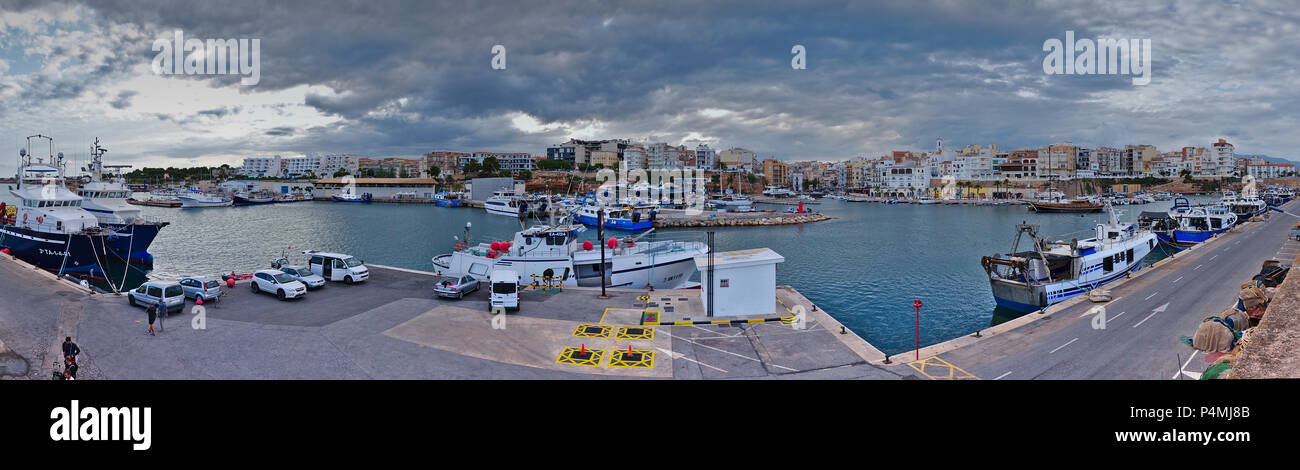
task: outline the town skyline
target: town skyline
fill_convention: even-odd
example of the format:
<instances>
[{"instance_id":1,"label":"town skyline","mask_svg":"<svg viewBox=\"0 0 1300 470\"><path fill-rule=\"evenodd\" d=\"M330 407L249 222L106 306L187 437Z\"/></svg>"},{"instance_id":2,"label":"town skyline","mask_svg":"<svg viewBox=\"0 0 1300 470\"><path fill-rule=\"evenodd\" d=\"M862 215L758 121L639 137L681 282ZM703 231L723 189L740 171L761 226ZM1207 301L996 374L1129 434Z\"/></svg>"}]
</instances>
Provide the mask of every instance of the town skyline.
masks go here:
<instances>
[{"instance_id":1,"label":"town skyline","mask_svg":"<svg viewBox=\"0 0 1300 470\"><path fill-rule=\"evenodd\" d=\"M1299 142L1290 113L1300 95L1275 83L1300 69L1280 45L1299 33L1285 27L1285 4L1207 2L1148 7L1121 2L1081 5L1032 3L1012 18L985 8L936 2L891 3L808 12L777 4L710 4L497 6L460 13L455 3L390 3L334 9L307 9L292 17L238 5L185 7L112 2L47 4L5 1L0 14L0 147L15 152L27 134L54 135L57 149L72 158L84 156L94 136L104 140L111 163L143 167L238 166L244 157L340 152L375 157L415 158L434 150L544 153L547 147L568 140L618 138L722 149L741 147L782 161L839 161L900 151L929 152L935 139L1016 149L1070 142L1087 147L1151 144L1162 150L1207 145L1222 137L1237 145L1239 153L1289 160ZM239 76L158 75L150 71L154 41L180 31L188 38L259 38L263 69L255 86L241 86ZM1150 83L1135 87L1126 76L1043 74L1044 41L1062 37L1069 30L1081 37L1149 37ZM805 69L792 69L792 45L806 50ZM1188 24L1204 24L1197 34L1162 34ZM0 174L12 174L15 155L0 159ZM564 26L558 17L589 18L581 27ZM383 30L366 27L369 17L387 17ZM493 69L495 45L503 45L502 69ZM324 42L312 33L324 28L338 32Z\"/></svg>"}]
</instances>

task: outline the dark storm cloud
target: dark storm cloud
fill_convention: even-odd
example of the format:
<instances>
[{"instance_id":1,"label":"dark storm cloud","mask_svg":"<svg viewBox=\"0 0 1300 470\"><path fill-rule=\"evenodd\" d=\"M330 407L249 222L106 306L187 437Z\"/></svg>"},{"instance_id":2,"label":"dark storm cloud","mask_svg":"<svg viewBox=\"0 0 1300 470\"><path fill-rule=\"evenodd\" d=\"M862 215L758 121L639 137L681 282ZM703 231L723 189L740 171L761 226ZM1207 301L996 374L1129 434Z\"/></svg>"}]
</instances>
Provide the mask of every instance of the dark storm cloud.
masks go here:
<instances>
[{"instance_id":1,"label":"dark storm cloud","mask_svg":"<svg viewBox=\"0 0 1300 470\"><path fill-rule=\"evenodd\" d=\"M350 151L365 154L417 154L436 148L544 151L544 145L566 139L565 131L521 133L504 116L523 111L545 124L598 121L608 137L654 137L676 143L691 133L787 158L841 158L898 148L929 149L937 136L955 145L996 143L1003 147L1040 146L1060 139L1105 146L1145 141L1165 145L1206 145L1213 137L1250 138L1252 145L1277 151L1300 143L1284 135L1295 123L1296 93L1284 85L1295 81L1300 62L1290 49L1297 41L1296 17L1285 4L1090 2L965 1L879 2L856 4L761 2L453 2L405 1L355 2L200 2L88 1L96 23L133 26L144 34L114 36L123 53L99 62L92 51L63 50L59 53L95 62L105 77L118 77L128 65L152 59L151 40L181 28L189 38L258 38L261 42L261 83L240 91L250 94L308 85L328 86L334 93L309 93L302 104L343 121L333 125L304 128L265 123L245 141L301 151ZM1155 51L1151 85L1135 88L1126 76L1045 76L1041 69L1043 40L1062 37L1067 29L1082 37L1152 38ZM50 84L26 83L45 96L77 96L89 85L68 80ZM807 47L808 70L790 70L790 49L795 43ZM490 69L491 49L496 43L507 46L507 70ZM235 87L239 76L182 78ZM699 112L710 108L732 112L719 118Z\"/></svg>"},{"instance_id":2,"label":"dark storm cloud","mask_svg":"<svg viewBox=\"0 0 1300 470\"><path fill-rule=\"evenodd\" d=\"M130 98L134 96L139 92L127 90L129 91L125 91L119 92L116 98L109 102L109 105L116 109L124 109L130 106Z\"/></svg>"}]
</instances>

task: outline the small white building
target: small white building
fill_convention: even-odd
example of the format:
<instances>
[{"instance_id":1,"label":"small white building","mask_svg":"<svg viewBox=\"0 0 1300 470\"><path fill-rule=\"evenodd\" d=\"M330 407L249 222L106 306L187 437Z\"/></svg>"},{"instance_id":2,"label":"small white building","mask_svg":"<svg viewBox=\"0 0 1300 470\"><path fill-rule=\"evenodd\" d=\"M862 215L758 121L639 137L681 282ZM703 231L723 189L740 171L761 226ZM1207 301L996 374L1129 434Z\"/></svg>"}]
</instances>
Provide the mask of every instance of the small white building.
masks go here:
<instances>
[{"instance_id":1,"label":"small white building","mask_svg":"<svg viewBox=\"0 0 1300 470\"><path fill-rule=\"evenodd\" d=\"M776 265L784 261L784 257L769 248L753 249L714 253L713 279L709 279L709 255L697 255L694 260L700 275L702 289L700 299L705 312L708 308L708 294L713 290L714 317L746 315L770 315L776 313Z\"/></svg>"}]
</instances>

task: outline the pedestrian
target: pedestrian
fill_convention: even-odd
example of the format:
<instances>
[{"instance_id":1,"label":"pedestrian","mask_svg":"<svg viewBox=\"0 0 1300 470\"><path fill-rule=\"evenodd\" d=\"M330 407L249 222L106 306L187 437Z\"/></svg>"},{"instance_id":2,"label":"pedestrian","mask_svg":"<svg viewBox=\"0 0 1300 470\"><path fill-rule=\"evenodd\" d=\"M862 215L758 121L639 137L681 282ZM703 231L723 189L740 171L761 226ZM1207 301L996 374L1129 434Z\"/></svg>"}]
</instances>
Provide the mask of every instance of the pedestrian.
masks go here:
<instances>
[{"instance_id":1,"label":"pedestrian","mask_svg":"<svg viewBox=\"0 0 1300 470\"><path fill-rule=\"evenodd\" d=\"M70 359L73 361L75 361L76 356L80 354L80 350L78 346L73 342L71 336L65 337L65 341L62 346L63 352L65 356L65 359Z\"/></svg>"},{"instance_id":2,"label":"pedestrian","mask_svg":"<svg viewBox=\"0 0 1300 470\"><path fill-rule=\"evenodd\" d=\"M151 336L155 336L154 323L156 319L158 310L158 304L155 302L151 303L147 309L148 321L149 325L148 332Z\"/></svg>"}]
</instances>

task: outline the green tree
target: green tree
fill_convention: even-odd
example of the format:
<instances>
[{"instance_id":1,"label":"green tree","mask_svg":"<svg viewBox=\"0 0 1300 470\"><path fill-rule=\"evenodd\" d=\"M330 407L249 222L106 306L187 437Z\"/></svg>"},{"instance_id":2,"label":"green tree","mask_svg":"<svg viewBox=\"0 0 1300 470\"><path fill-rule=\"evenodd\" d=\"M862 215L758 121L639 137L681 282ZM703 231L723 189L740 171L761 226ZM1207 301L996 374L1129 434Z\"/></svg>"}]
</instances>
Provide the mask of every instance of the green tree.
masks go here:
<instances>
[{"instance_id":1,"label":"green tree","mask_svg":"<svg viewBox=\"0 0 1300 470\"><path fill-rule=\"evenodd\" d=\"M519 179L527 181L532 179L532 172L529 170L520 170L518 174Z\"/></svg>"},{"instance_id":2,"label":"green tree","mask_svg":"<svg viewBox=\"0 0 1300 470\"><path fill-rule=\"evenodd\" d=\"M488 175L495 174L500 171L500 164L498 160L494 157L488 157L483 160L480 172Z\"/></svg>"},{"instance_id":3,"label":"green tree","mask_svg":"<svg viewBox=\"0 0 1300 470\"><path fill-rule=\"evenodd\" d=\"M478 161L474 160L470 160L463 165L462 170L465 173L476 173L482 170L482 166Z\"/></svg>"}]
</instances>

